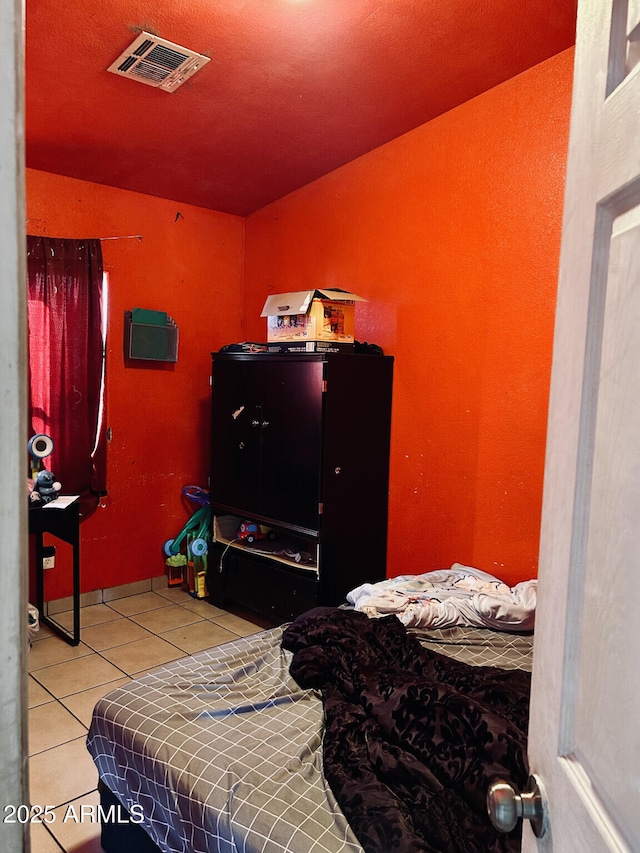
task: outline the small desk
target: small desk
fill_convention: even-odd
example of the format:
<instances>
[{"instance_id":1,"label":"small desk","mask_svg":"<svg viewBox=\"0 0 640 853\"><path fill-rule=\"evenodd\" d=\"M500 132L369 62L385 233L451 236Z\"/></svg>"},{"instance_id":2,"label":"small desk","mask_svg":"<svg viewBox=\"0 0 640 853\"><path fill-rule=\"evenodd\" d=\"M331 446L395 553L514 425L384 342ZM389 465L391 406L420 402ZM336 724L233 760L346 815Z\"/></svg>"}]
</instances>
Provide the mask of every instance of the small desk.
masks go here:
<instances>
[{"instance_id":1,"label":"small desk","mask_svg":"<svg viewBox=\"0 0 640 853\"><path fill-rule=\"evenodd\" d=\"M39 611L40 620L71 645L78 645L80 641L80 568L79 501L77 497L72 499L61 496L55 501L45 505L30 504L28 513L29 523L29 533L36 536L36 605ZM47 615L44 611L44 577L43 556L43 533L48 533L57 538L70 544L73 550L73 631L69 632ZM62 502L56 506L58 500Z\"/></svg>"}]
</instances>

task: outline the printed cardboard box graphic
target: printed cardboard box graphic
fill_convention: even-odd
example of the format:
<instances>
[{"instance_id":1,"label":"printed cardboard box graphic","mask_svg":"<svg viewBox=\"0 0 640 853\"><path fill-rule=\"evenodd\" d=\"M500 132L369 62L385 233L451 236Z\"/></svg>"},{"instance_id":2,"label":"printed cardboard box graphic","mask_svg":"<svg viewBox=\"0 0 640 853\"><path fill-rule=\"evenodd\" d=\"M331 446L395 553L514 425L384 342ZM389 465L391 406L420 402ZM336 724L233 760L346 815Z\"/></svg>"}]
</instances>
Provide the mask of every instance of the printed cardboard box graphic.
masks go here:
<instances>
[{"instance_id":1,"label":"printed cardboard box graphic","mask_svg":"<svg viewBox=\"0 0 640 853\"><path fill-rule=\"evenodd\" d=\"M304 291L299 291L272 295L267 298L261 316L267 317L267 341L328 341L346 343L354 343L355 309L355 302L367 300L347 291L335 289L311 289Z\"/></svg>"}]
</instances>

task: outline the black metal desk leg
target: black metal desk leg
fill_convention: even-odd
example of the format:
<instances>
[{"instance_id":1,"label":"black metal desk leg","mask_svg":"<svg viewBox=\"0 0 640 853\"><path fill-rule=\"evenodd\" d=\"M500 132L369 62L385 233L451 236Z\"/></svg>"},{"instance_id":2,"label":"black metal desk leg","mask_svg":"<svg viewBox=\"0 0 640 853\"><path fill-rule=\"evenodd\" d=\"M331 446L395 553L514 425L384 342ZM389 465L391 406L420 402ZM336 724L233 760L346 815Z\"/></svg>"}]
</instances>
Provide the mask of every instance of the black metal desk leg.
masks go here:
<instances>
[{"instance_id":1,"label":"black metal desk leg","mask_svg":"<svg viewBox=\"0 0 640 853\"><path fill-rule=\"evenodd\" d=\"M40 621L71 645L78 645L80 641L80 546L79 523L79 502L76 500L66 506L58 508L37 507L29 510L29 532L36 537L36 603L40 616ZM44 553L43 536L45 532L71 545L73 550L73 567L72 574L73 596L73 630L69 631L57 622L45 612L44 589Z\"/></svg>"}]
</instances>

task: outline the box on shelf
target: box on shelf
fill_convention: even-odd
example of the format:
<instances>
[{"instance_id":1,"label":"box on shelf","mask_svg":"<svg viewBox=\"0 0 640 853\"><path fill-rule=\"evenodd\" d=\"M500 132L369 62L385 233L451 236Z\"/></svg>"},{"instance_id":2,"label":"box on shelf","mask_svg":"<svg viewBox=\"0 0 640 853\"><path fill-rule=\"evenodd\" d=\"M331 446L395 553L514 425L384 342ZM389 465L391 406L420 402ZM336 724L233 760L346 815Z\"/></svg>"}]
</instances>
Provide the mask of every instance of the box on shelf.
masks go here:
<instances>
[{"instance_id":1,"label":"box on shelf","mask_svg":"<svg viewBox=\"0 0 640 853\"><path fill-rule=\"evenodd\" d=\"M353 344L355 331L354 316L356 302L368 300L347 291L336 289L312 289L301 291L271 295L267 298L261 316L267 317L267 341L328 341L340 343Z\"/></svg>"}]
</instances>

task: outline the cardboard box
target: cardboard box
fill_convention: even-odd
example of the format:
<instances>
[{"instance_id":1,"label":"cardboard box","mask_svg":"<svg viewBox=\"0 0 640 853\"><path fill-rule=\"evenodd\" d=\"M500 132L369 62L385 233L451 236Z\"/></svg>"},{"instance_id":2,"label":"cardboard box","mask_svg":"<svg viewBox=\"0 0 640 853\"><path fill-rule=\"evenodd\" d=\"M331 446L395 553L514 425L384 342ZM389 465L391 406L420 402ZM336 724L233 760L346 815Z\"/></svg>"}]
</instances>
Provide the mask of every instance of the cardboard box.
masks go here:
<instances>
[{"instance_id":1,"label":"cardboard box","mask_svg":"<svg viewBox=\"0 0 640 853\"><path fill-rule=\"evenodd\" d=\"M309 290L277 294L267 297L261 316L267 317L267 341L328 341L353 344L355 323L355 302L367 300L347 291L336 289L313 289Z\"/></svg>"},{"instance_id":2,"label":"cardboard box","mask_svg":"<svg viewBox=\"0 0 640 853\"><path fill-rule=\"evenodd\" d=\"M322 341L315 340L299 339L289 341L280 340L266 343L268 352L289 353L297 354L304 353L324 353L353 352L354 346L354 342L339 342L326 340Z\"/></svg>"}]
</instances>

